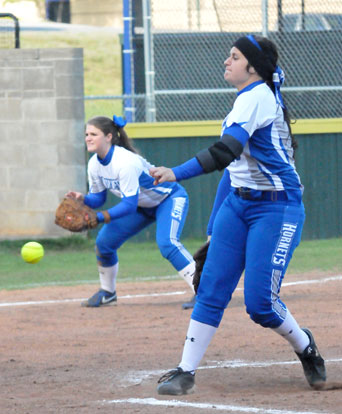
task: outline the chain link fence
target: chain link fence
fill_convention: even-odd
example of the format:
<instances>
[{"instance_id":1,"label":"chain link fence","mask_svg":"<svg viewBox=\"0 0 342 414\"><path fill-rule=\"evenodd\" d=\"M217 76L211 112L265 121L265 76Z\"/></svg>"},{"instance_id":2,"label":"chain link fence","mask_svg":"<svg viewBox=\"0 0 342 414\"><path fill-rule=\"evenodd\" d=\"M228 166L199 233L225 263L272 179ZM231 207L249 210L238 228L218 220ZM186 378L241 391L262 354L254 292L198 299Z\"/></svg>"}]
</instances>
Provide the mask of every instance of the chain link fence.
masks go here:
<instances>
[{"instance_id":1,"label":"chain link fence","mask_svg":"<svg viewBox=\"0 0 342 414\"><path fill-rule=\"evenodd\" d=\"M293 119L314 118L333 118L342 116L342 0L323 1L319 0L182 0L142 0L150 6L151 19L143 6L143 28L135 30L135 87L136 95L132 97L135 108L135 121L184 121L214 119L222 119L230 109L236 97L236 90L227 85L223 78L224 69L223 62L227 57L232 44L239 36L251 34L267 36L277 44L279 53L279 63L285 72L285 82L282 91L285 100ZM146 33L150 28L149 39L152 40L149 55L151 67L146 67L146 49L144 55L144 41L146 44ZM149 82L149 89L145 90L149 75L153 77L153 82Z\"/></svg>"}]
</instances>

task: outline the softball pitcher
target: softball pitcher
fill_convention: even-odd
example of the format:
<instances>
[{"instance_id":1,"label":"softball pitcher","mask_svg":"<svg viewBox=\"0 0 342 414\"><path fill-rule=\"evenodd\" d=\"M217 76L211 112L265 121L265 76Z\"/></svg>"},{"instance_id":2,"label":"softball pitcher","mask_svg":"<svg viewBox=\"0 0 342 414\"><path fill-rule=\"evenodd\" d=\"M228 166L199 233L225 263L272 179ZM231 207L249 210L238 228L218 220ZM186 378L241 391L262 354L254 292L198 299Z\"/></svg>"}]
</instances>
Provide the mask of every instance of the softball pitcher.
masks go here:
<instances>
[{"instance_id":1,"label":"softball pitcher","mask_svg":"<svg viewBox=\"0 0 342 414\"><path fill-rule=\"evenodd\" d=\"M86 126L85 139L88 151L94 153L88 164L89 193L85 196L80 192L69 191L66 196L82 200L91 208L99 208L106 202L107 190L121 198L121 202L105 211L97 212L97 218L100 223L105 223L99 232L96 239L96 251L101 289L81 305L88 307L97 307L117 302L116 283L119 265L117 251L124 242L152 223L156 221L156 240L162 256L168 260L193 291L192 279L195 267L192 255L185 249L180 240L188 209L188 196L184 188L177 183L166 183L155 186L149 172L152 165L137 153L130 141L124 129L126 122L120 117L114 116L112 120L106 117L96 117L89 120Z\"/></svg>"},{"instance_id":2,"label":"softball pitcher","mask_svg":"<svg viewBox=\"0 0 342 414\"><path fill-rule=\"evenodd\" d=\"M278 56L276 46L266 38L248 36L239 38L233 46L224 64L225 68L224 79L237 88L237 97L232 109L223 122L220 141L200 152L192 159L172 169L161 167L154 168L150 171L157 185L166 181L177 181L228 167L229 175L226 171L219 186L216 199L220 205L214 213L212 236L186 338L181 362L177 368L167 373L159 379L158 393L176 395L191 392L195 382L195 372L222 318L244 270L244 294L246 310L252 320L263 327L271 329L288 341L301 361L307 381L313 388L322 385L326 379L324 361L319 353L312 334L308 329L300 327L280 297L280 289L287 267L295 249L299 244L305 215L302 200L302 187L294 162L294 149L296 145L291 133L289 117L280 92L284 74L277 64Z\"/></svg>"}]
</instances>

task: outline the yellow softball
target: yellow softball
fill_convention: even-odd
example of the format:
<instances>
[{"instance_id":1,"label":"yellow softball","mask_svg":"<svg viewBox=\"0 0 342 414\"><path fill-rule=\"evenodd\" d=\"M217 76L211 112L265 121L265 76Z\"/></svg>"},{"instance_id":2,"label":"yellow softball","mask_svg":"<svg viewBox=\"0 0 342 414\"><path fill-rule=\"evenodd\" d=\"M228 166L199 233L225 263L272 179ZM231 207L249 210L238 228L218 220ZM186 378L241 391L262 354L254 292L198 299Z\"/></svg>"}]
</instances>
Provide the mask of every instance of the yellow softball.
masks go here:
<instances>
[{"instance_id":1,"label":"yellow softball","mask_svg":"<svg viewBox=\"0 0 342 414\"><path fill-rule=\"evenodd\" d=\"M39 243L35 242L29 242L25 244L24 244L21 249L21 255L24 261L28 263L33 264L37 263L43 258L44 254L44 250L43 246Z\"/></svg>"}]
</instances>

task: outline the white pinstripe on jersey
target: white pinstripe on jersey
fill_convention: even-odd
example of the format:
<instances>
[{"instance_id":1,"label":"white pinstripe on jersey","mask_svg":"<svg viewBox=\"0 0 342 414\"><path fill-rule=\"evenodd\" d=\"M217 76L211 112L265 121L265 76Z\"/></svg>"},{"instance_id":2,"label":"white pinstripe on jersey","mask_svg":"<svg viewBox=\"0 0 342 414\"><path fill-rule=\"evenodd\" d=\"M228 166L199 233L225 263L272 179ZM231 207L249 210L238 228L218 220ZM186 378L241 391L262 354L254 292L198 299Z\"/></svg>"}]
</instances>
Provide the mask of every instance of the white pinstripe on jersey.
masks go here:
<instances>
[{"instance_id":1,"label":"white pinstripe on jersey","mask_svg":"<svg viewBox=\"0 0 342 414\"><path fill-rule=\"evenodd\" d=\"M282 108L276 102L274 94L264 82L255 86L242 91L238 96L231 111L223 122L222 134L228 126L235 124L240 125L248 134L249 138L240 157L230 164L228 168L230 174L233 187L247 187L259 190L280 190L299 189L301 185L299 176L296 171L293 156L293 150L287 124L284 120Z\"/></svg>"}]
</instances>

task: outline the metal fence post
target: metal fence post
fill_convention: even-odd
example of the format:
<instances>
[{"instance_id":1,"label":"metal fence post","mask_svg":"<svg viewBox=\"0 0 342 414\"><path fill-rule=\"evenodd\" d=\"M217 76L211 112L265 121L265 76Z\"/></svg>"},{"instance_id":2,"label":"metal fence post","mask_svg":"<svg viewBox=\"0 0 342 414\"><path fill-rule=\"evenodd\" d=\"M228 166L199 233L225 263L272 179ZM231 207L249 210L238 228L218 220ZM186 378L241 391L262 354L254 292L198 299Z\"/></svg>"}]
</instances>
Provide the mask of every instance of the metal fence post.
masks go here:
<instances>
[{"instance_id":1,"label":"metal fence post","mask_svg":"<svg viewBox=\"0 0 342 414\"><path fill-rule=\"evenodd\" d=\"M144 38L144 50L145 72L146 98L146 122L156 122L155 94L154 87L154 77L155 73L154 70L153 47L153 39L152 32L151 15L150 0L143 0L143 16Z\"/></svg>"},{"instance_id":2,"label":"metal fence post","mask_svg":"<svg viewBox=\"0 0 342 414\"><path fill-rule=\"evenodd\" d=\"M134 54L135 52L134 47L133 36L134 20L132 8L132 0L123 0L123 10L124 32L123 52L124 88L124 95L127 95L128 97L124 99L124 113L125 117L128 122L135 122L135 105L133 96L135 92L134 59Z\"/></svg>"},{"instance_id":3,"label":"metal fence post","mask_svg":"<svg viewBox=\"0 0 342 414\"><path fill-rule=\"evenodd\" d=\"M262 0L262 35L265 37L267 37L268 33L268 0Z\"/></svg>"}]
</instances>

